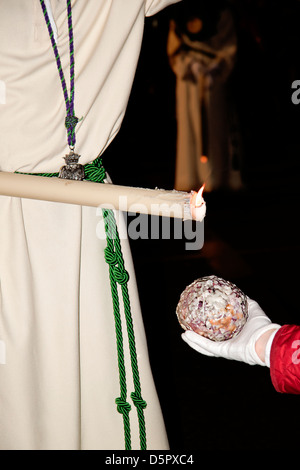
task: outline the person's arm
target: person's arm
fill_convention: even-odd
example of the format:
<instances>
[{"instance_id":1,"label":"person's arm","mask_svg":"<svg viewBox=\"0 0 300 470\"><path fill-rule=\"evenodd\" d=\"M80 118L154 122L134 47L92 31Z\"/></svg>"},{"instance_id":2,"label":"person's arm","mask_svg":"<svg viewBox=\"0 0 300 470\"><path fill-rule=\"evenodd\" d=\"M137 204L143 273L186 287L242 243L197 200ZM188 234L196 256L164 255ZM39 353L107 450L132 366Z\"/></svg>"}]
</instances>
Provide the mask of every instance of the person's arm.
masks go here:
<instances>
[{"instance_id":1,"label":"person's arm","mask_svg":"<svg viewBox=\"0 0 300 470\"><path fill-rule=\"evenodd\" d=\"M270 358L270 371L272 383L276 390L281 393L300 394L300 326L296 325L283 325L275 335L271 345Z\"/></svg>"},{"instance_id":2,"label":"person's arm","mask_svg":"<svg viewBox=\"0 0 300 470\"><path fill-rule=\"evenodd\" d=\"M275 334L278 330L278 328L273 329L269 330L268 331L260 336L256 342L255 346L255 350L259 358L268 366L270 366L270 353L272 341L275 335Z\"/></svg>"}]
</instances>

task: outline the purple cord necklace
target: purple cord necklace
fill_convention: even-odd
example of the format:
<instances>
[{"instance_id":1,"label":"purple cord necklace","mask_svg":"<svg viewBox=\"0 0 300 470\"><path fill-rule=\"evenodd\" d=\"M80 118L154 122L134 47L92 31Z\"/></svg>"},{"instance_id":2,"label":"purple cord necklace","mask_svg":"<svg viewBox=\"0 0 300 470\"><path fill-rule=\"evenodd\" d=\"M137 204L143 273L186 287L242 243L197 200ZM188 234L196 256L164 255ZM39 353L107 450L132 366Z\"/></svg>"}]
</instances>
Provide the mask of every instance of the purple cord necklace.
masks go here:
<instances>
[{"instance_id":1,"label":"purple cord necklace","mask_svg":"<svg viewBox=\"0 0 300 470\"><path fill-rule=\"evenodd\" d=\"M55 39L54 34L44 0L40 0L40 2L49 34L53 50L55 57L61 83L66 107L66 111L65 126L67 130L67 137L68 145L70 149L70 153L64 157L66 164L60 169L59 177L68 179L83 180L84 178L84 167L77 162L81 155L74 153L76 138L75 128L79 120L75 115L74 108L75 77L74 44L71 0L66 0L68 17L69 41L70 63L70 96L68 95L68 91L59 53Z\"/></svg>"}]
</instances>

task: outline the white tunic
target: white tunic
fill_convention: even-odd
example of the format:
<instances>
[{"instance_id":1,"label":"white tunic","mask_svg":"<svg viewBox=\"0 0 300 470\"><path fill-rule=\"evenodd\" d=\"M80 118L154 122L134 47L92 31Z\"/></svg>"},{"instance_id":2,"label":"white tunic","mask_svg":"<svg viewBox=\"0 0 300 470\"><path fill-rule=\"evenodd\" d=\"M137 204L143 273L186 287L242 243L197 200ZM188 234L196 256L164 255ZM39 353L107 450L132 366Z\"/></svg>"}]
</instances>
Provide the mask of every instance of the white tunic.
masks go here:
<instances>
[{"instance_id":1,"label":"white tunic","mask_svg":"<svg viewBox=\"0 0 300 470\"><path fill-rule=\"evenodd\" d=\"M92 208L27 200L0 196L0 450L18 449L124 449L124 435L122 415L117 412L115 400L120 395L115 332L108 269L102 254L107 242L99 236L100 215ZM65 104L52 48L39 0L0 0L0 171L57 172L63 163L62 157L68 152L64 125ZM129 96L140 49L145 15L150 15L178 0L72 0L75 47L75 114L83 120L77 126L77 152L81 154L81 163L87 163L103 152L120 128ZM147 347L129 247L126 240L123 245L126 270L130 273L129 286L143 399L148 403L145 412L148 449L163 449L169 446L148 359ZM51 0L52 11L58 36L58 46L67 82L69 86L69 47L66 4L65 0ZM131 420L132 448L139 449L139 440L136 410L132 403ZM124 329L128 400L133 388L126 333Z\"/></svg>"}]
</instances>

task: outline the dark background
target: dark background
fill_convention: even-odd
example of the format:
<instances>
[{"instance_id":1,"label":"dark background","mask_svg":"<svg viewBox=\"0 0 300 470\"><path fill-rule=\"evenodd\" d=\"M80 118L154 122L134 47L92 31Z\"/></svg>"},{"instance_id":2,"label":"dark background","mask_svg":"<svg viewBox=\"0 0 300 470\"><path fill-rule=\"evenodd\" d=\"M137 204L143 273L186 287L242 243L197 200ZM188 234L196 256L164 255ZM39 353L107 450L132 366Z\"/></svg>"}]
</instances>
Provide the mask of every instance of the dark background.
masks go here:
<instances>
[{"instance_id":1,"label":"dark background","mask_svg":"<svg viewBox=\"0 0 300 470\"><path fill-rule=\"evenodd\" d=\"M299 27L300 1L250 1L229 2L235 18L238 40L238 58L229 85L232 102L238 111L239 129L243 150L242 173L245 187L241 192L215 191L205 195L207 206L204 247L197 251L185 251L185 240L131 240L132 249L153 372L166 423L171 449L190 451L249 449L296 450L298 446L299 396L278 394L273 388L267 368L202 356L191 349L181 340L181 329L176 319L175 310L180 294L189 283L202 275L216 274L237 284L245 293L258 302L273 322L299 324L299 222L299 140L300 106L292 104L292 82L300 78L300 31ZM176 10L177 4L146 20L144 38L140 59L127 113L120 132L105 154L104 163L115 184L173 189L176 146L175 78L169 66L166 48L169 21Z\"/></svg>"}]
</instances>

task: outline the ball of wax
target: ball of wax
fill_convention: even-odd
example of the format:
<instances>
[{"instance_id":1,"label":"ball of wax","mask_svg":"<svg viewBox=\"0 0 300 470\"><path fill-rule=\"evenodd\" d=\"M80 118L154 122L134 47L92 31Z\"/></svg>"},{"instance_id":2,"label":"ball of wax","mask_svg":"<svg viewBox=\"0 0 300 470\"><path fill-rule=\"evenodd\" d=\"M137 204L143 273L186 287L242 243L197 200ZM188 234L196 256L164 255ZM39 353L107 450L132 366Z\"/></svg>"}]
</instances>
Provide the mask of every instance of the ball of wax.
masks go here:
<instances>
[{"instance_id":1,"label":"ball of wax","mask_svg":"<svg viewBox=\"0 0 300 470\"><path fill-rule=\"evenodd\" d=\"M196 280L183 291L176 309L176 313L180 324L185 330L191 330L214 341L225 341L239 334L247 320L248 314L248 304L246 295L235 285L228 281L216 276L207 276Z\"/></svg>"}]
</instances>

